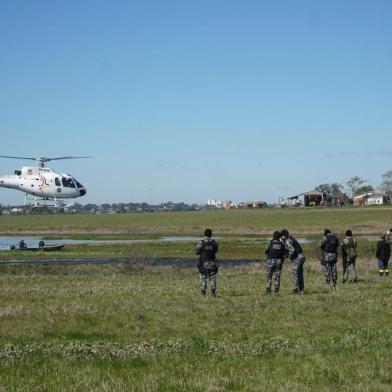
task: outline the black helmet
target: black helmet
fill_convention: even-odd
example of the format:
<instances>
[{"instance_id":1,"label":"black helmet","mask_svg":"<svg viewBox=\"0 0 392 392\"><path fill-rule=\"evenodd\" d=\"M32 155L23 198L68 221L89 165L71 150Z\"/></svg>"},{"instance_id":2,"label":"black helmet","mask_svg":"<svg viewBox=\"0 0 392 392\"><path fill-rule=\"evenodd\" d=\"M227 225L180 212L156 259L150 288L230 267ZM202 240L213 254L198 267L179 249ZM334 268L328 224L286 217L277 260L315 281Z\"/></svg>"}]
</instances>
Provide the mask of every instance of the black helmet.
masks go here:
<instances>
[{"instance_id":1,"label":"black helmet","mask_svg":"<svg viewBox=\"0 0 392 392\"><path fill-rule=\"evenodd\" d=\"M283 229L281 232L281 236L287 238L289 237L289 233L287 229Z\"/></svg>"},{"instance_id":2,"label":"black helmet","mask_svg":"<svg viewBox=\"0 0 392 392\"><path fill-rule=\"evenodd\" d=\"M346 229L345 235L351 237L352 236L352 232L349 228L347 231Z\"/></svg>"},{"instance_id":3,"label":"black helmet","mask_svg":"<svg viewBox=\"0 0 392 392\"><path fill-rule=\"evenodd\" d=\"M324 236L326 236L331 233L331 230L329 229L325 229L324 232Z\"/></svg>"},{"instance_id":4,"label":"black helmet","mask_svg":"<svg viewBox=\"0 0 392 392\"><path fill-rule=\"evenodd\" d=\"M212 230L208 228L206 230L205 228L204 235L206 237L211 237L212 235Z\"/></svg>"},{"instance_id":5,"label":"black helmet","mask_svg":"<svg viewBox=\"0 0 392 392\"><path fill-rule=\"evenodd\" d=\"M281 235L282 234L278 231L275 231L273 234L273 239L275 240L279 240Z\"/></svg>"}]
</instances>

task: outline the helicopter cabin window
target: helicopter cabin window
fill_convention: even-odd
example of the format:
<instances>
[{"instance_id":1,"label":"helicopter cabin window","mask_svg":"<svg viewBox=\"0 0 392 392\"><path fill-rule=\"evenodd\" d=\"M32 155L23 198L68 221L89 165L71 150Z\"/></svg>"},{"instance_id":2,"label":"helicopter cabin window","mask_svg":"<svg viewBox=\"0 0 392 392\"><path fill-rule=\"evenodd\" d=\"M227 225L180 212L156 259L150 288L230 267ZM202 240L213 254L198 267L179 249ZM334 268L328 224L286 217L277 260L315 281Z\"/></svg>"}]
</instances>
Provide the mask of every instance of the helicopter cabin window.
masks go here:
<instances>
[{"instance_id":1,"label":"helicopter cabin window","mask_svg":"<svg viewBox=\"0 0 392 392\"><path fill-rule=\"evenodd\" d=\"M33 173L32 169L28 169L28 175L32 175Z\"/></svg>"},{"instance_id":2,"label":"helicopter cabin window","mask_svg":"<svg viewBox=\"0 0 392 392\"><path fill-rule=\"evenodd\" d=\"M58 177L56 177L55 180L55 185L57 186L61 186L61 185L60 181Z\"/></svg>"},{"instance_id":3,"label":"helicopter cabin window","mask_svg":"<svg viewBox=\"0 0 392 392\"><path fill-rule=\"evenodd\" d=\"M62 183L64 187L75 188L75 185L71 179L69 178L62 177Z\"/></svg>"}]
</instances>

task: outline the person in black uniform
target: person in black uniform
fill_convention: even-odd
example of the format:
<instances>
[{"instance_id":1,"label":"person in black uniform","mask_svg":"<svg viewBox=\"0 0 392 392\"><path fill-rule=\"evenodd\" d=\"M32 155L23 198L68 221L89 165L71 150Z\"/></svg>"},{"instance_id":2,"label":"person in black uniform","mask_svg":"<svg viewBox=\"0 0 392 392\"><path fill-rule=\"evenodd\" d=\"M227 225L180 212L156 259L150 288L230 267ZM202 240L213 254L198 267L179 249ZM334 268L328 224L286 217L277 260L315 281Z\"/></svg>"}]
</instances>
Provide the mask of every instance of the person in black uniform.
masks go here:
<instances>
[{"instance_id":1,"label":"person in black uniform","mask_svg":"<svg viewBox=\"0 0 392 392\"><path fill-rule=\"evenodd\" d=\"M283 265L285 254L285 247L284 243L280 240L281 234L278 230L273 233L273 237L268 244L265 250L265 254L267 255L266 283L265 284L266 289L265 294L270 295L271 294L272 278L275 273L274 285L274 289L275 293L278 293L280 289L280 284L281 272Z\"/></svg>"},{"instance_id":2,"label":"person in black uniform","mask_svg":"<svg viewBox=\"0 0 392 392\"><path fill-rule=\"evenodd\" d=\"M197 265L199 270L200 292L202 296L206 295L207 285L208 279L210 282L211 294L214 298L216 296L216 292L217 286L216 280L218 269L218 264L216 258L216 254L218 251L218 244L212 237L212 230L207 228L204 232L204 238L197 243L196 248L196 253L199 257L199 261Z\"/></svg>"},{"instance_id":3,"label":"person in black uniform","mask_svg":"<svg viewBox=\"0 0 392 392\"><path fill-rule=\"evenodd\" d=\"M379 273L380 277L389 276L389 261L391 253L391 245L388 241L386 237L386 235L383 235L377 243L376 256L378 260Z\"/></svg>"},{"instance_id":4,"label":"person in black uniform","mask_svg":"<svg viewBox=\"0 0 392 392\"><path fill-rule=\"evenodd\" d=\"M332 280L332 286L333 292L336 292L337 282L338 277L336 265L338 260L338 251L340 242L336 235L332 233L330 229L325 229L324 236L319 245L321 252L321 262L324 267L324 278L326 283L329 284Z\"/></svg>"}]
</instances>

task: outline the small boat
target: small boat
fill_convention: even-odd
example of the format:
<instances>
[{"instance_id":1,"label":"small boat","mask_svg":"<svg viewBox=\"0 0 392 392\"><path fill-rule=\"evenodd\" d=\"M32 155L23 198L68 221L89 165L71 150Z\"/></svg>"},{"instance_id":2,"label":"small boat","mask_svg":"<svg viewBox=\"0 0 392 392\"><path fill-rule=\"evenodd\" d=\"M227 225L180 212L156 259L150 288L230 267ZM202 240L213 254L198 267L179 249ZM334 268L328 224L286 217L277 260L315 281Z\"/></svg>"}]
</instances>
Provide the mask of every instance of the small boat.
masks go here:
<instances>
[{"instance_id":1,"label":"small boat","mask_svg":"<svg viewBox=\"0 0 392 392\"><path fill-rule=\"evenodd\" d=\"M62 249L63 249L64 245L63 244L59 245L61 244L57 245L46 245L43 247L32 247L20 248L13 246L11 246L11 250L22 251L58 251Z\"/></svg>"}]
</instances>

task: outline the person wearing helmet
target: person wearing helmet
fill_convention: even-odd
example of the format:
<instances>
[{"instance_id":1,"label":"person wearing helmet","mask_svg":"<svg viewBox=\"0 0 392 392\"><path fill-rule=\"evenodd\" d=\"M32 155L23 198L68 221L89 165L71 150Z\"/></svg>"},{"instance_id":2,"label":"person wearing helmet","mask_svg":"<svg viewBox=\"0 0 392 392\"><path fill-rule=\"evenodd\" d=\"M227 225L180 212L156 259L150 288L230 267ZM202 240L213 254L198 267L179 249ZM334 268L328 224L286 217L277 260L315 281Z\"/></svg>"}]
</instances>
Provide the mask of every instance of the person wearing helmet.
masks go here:
<instances>
[{"instance_id":1,"label":"person wearing helmet","mask_svg":"<svg viewBox=\"0 0 392 392\"><path fill-rule=\"evenodd\" d=\"M266 290L265 292L266 296L271 294L272 281L273 275L275 275L274 284L274 289L275 293L278 293L280 289L281 272L283 265L285 253L285 248L284 243L280 240L281 235L279 231L275 231L273 234L273 237L269 242L265 250L265 253L267 257L267 263L265 283Z\"/></svg>"},{"instance_id":2,"label":"person wearing helmet","mask_svg":"<svg viewBox=\"0 0 392 392\"><path fill-rule=\"evenodd\" d=\"M207 284L209 279L210 283L211 294L214 298L216 295L216 289L217 287L216 280L218 269L218 264L216 258L216 254L218 251L218 244L212 237L212 230L207 228L204 232L204 238L197 243L196 248L196 253L199 257L199 261L197 265L199 272L200 292L202 296L206 296Z\"/></svg>"},{"instance_id":3,"label":"person wearing helmet","mask_svg":"<svg viewBox=\"0 0 392 392\"><path fill-rule=\"evenodd\" d=\"M285 245L287 255L289 259L292 263L292 275L293 289L292 294L301 294L304 290L304 281L303 266L305 261L305 257L301 246L295 238L289 234L288 230L285 229L281 231L281 237Z\"/></svg>"},{"instance_id":4,"label":"person wearing helmet","mask_svg":"<svg viewBox=\"0 0 392 392\"><path fill-rule=\"evenodd\" d=\"M339 240L336 235L332 233L330 229L325 229L324 236L319 245L321 252L321 262L324 267L324 275L325 283L329 285L332 280L332 287L334 293L336 291L337 281L337 270L336 265L338 260L338 256Z\"/></svg>"},{"instance_id":5,"label":"person wearing helmet","mask_svg":"<svg viewBox=\"0 0 392 392\"><path fill-rule=\"evenodd\" d=\"M356 282L357 280L356 262L357 254L357 242L353 237L352 230L348 230L345 232L346 238L343 239L341 246L342 257L343 267L343 284L349 280L350 272L352 270L352 277L350 282Z\"/></svg>"},{"instance_id":6,"label":"person wearing helmet","mask_svg":"<svg viewBox=\"0 0 392 392\"><path fill-rule=\"evenodd\" d=\"M24 240L25 239L23 239L19 241L19 249L27 249L27 245Z\"/></svg>"}]
</instances>

